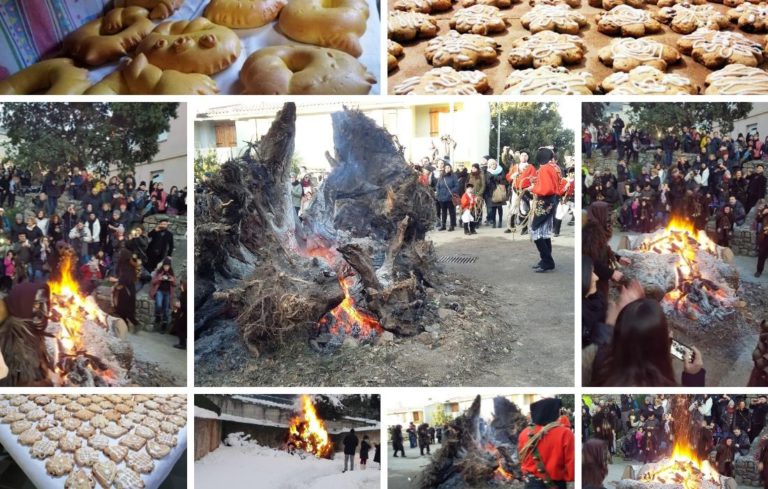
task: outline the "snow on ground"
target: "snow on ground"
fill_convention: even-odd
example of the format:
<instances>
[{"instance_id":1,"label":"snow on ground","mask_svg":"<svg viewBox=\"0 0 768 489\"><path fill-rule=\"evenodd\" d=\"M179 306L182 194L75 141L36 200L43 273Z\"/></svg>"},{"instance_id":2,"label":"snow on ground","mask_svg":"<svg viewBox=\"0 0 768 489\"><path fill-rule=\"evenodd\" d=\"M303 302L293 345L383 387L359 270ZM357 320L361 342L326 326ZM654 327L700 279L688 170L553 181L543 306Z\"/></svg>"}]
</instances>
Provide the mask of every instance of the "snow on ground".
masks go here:
<instances>
[{"instance_id":1,"label":"snow on ground","mask_svg":"<svg viewBox=\"0 0 768 489\"><path fill-rule=\"evenodd\" d=\"M291 455L286 452L260 446L254 443L247 443L240 446L221 446L195 463L195 487L199 489L243 488L270 489L379 489L381 472L370 459L367 470L359 470L359 459L356 454L355 471L343 473L343 453L337 453L334 460L319 459L308 455L303 459L298 455Z\"/></svg>"}]
</instances>

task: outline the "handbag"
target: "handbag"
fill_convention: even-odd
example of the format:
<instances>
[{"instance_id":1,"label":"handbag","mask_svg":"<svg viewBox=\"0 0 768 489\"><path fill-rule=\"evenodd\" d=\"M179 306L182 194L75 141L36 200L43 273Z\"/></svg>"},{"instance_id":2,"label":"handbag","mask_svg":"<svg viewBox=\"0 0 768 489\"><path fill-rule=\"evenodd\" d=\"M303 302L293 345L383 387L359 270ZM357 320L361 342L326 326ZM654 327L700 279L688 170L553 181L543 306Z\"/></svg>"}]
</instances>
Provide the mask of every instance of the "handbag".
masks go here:
<instances>
[{"instance_id":1,"label":"handbag","mask_svg":"<svg viewBox=\"0 0 768 489\"><path fill-rule=\"evenodd\" d=\"M444 177L443 181L444 185L451 195L452 204L455 206L459 206L461 203L461 199L460 195L452 192L445 179Z\"/></svg>"},{"instance_id":2,"label":"handbag","mask_svg":"<svg viewBox=\"0 0 768 489\"><path fill-rule=\"evenodd\" d=\"M507 194L505 186L501 184L497 184L497 185L492 194L491 199L493 203L497 204L504 203L507 199Z\"/></svg>"}]
</instances>

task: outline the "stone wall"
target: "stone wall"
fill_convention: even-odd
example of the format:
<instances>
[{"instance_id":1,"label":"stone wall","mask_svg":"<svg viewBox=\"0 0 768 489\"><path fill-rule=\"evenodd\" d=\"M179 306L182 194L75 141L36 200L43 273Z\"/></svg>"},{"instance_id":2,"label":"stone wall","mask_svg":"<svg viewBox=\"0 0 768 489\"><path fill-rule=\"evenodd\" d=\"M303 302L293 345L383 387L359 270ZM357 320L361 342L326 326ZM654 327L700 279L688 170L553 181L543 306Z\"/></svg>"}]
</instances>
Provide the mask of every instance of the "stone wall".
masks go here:
<instances>
[{"instance_id":1,"label":"stone wall","mask_svg":"<svg viewBox=\"0 0 768 489\"><path fill-rule=\"evenodd\" d=\"M618 156L615 150L610 152L607 156L603 156L601 151L597 150L592 152L592 158L588 159L584 158L585 166L589 168L593 168L602 172L609 171L614 174L616 173L616 167L618 163ZM651 150L639 152L638 163L629 162L628 167L636 173L639 173L640 167L653 164L655 152ZM675 162L679 158L687 159L691 162L695 160L697 154L678 152L674 152L674 158Z\"/></svg>"}]
</instances>

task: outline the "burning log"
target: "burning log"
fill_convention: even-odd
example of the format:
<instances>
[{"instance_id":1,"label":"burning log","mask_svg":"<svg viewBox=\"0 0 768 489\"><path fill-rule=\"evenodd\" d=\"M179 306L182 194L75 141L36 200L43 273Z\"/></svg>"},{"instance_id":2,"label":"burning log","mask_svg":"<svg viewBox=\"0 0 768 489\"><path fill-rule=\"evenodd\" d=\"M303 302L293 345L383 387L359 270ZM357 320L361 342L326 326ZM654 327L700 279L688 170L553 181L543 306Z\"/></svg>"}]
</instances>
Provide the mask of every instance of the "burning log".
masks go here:
<instances>
[{"instance_id":1,"label":"burning log","mask_svg":"<svg viewBox=\"0 0 768 489\"><path fill-rule=\"evenodd\" d=\"M289 451L300 450L314 455L320 458L327 458L329 459L333 457L333 444L325 427L325 423L318 415L311 398L304 394L301 398L301 413L292 419L290 424L288 436L286 443Z\"/></svg>"},{"instance_id":2,"label":"burning log","mask_svg":"<svg viewBox=\"0 0 768 489\"><path fill-rule=\"evenodd\" d=\"M728 319L735 311L738 301L736 293L740 286L738 271L730 263L733 254L727 249L717 245L709 239L703 231L696 231L683 221L673 220L666 229L647 235L627 237L620 244L619 254L631 260L632 264L623 271L628 279L636 279L642 284L647 295L660 301L666 313L699 325L707 325Z\"/></svg>"},{"instance_id":3,"label":"burning log","mask_svg":"<svg viewBox=\"0 0 768 489\"><path fill-rule=\"evenodd\" d=\"M373 342L385 329L402 335L419 334L428 285L436 283L436 258L433 248L423 240L434 219L434 202L429 190L420 185L394 138L359 111L347 110L332 114L335 154L326 156L333 169L316 190L315 197L298 220L291 202L289 171L294 148L296 107L287 102L264 137L239 159L228 161L207 184L207 190L198 200L196 235L196 322L196 331L203 332L212 327L222 314L236 321L245 342L254 355L278 347L289 337L308 336L312 347L319 352L332 352L346 341Z\"/></svg>"},{"instance_id":4,"label":"burning log","mask_svg":"<svg viewBox=\"0 0 768 489\"><path fill-rule=\"evenodd\" d=\"M504 486L520 480L521 476L517 454L517 435L526 425L526 420L515 404L502 397L494 398L494 420L491 424L491 429L482 430L480 423L480 405L481 399L478 394L471 406L460 416L445 426L443 446L434 454L433 459L416 480L416 486L422 489L463 489L485 484Z\"/></svg>"}]
</instances>

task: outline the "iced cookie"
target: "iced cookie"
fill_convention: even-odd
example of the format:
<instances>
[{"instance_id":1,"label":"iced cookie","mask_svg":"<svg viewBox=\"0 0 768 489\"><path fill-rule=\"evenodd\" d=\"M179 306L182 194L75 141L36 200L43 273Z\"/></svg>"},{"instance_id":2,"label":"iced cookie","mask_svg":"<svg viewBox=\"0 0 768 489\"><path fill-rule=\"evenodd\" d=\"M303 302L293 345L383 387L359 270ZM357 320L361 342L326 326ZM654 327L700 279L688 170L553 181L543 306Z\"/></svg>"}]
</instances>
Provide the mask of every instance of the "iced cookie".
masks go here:
<instances>
[{"instance_id":1,"label":"iced cookie","mask_svg":"<svg viewBox=\"0 0 768 489\"><path fill-rule=\"evenodd\" d=\"M579 8L581 5L581 0L529 0L529 5L534 7L540 5L547 5L551 6L560 5L566 5L572 8Z\"/></svg>"},{"instance_id":2,"label":"iced cookie","mask_svg":"<svg viewBox=\"0 0 768 489\"><path fill-rule=\"evenodd\" d=\"M124 428L113 422L111 422L107 427L102 429L100 432L112 438L118 438L125 434L128 430Z\"/></svg>"},{"instance_id":3,"label":"iced cookie","mask_svg":"<svg viewBox=\"0 0 768 489\"><path fill-rule=\"evenodd\" d=\"M100 456L98 451L88 446L82 446L75 451L75 461L79 467L91 467L100 460Z\"/></svg>"},{"instance_id":4,"label":"iced cookie","mask_svg":"<svg viewBox=\"0 0 768 489\"><path fill-rule=\"evenodd\" d=\"M57 441L67 434L67 430L60 426L50 428L45 431L45 435L49 440Z\"/></svg>"},{"instance_id":5,"label":"iced cookie","mask_svg":"<svg viewBox=\"0 0 768 489\"><path fill-rule=\"evenodd\" d=\"M127 447L119 445L110 445L103 450L104 454L111 460L116 463L120 463L127 455L129 450Z\"/></svg>"},{"instance_id":6,"label":"iced cookie","mask_svg":"<svg viewBox=\"0 0 768 489\"><path fill-rule=\"evenodd\" d=\"M241 53L241 45L239 37L229 28L215 24L203 17L189 21L185 20L165 22L156 27L137 47L137 53L144 53L149 63L163 70L175 70L184 73L200 73L209 75L220 72L231 65Z\"/></svg>"},{"instance_id":7,"label":"iced cookie","mask_svg":"<svg viewBox=\"0 0 768 489\"><path fill-rule=\"evenodd\" d=\"M73 434L69 434L59 439L59 449L65 452L74 452L82 446L83 440L79 437Z\"/></svg>"},{"instance_id":8,"label":"iced cookie","mask_svg":"<svg viewBox=\"0 0 768 489\"><path fill-rule=\"evenodd\" d=\"M61 422L61 426L68 431L76 431L80 427L82 423L79 419L72 417L65 417Z\"/></svg>"},{"instance_id":9,"label":"iced cookie","mask_svg":"<svg viewBox=\"0 0 768 489\"><path fill-rule=\"evenodd\" d=\"M690 79L674 74L668 74L650 66L640 66L627 73L620 72L612 74L602 81L601 86L604 91L613 95L670 95L687 94L694 95L700 92L698 88Z\"/></svg>"},{"instance_id":10,"label":"iced cookie","mask_svg":"<svg viewBox=\"0 0 768 489\"><path fill-rule=\"evenodd\" d=\"M147 453L140 451L129 451L126 458L126 465L132 469L142 474L149 474L154 468L154 461Z\"/></svg>"},{"instance_id":11,"label":"iced cookie","mask_svg":"<svg viewBox=\"0 0 768 489\"><path fill-rule=\"evenodd\" d=\"M89 410L85 409L81 409L74 414L74 417L82 421L88 421L93 418L96 414L93 412Z\"/></svg>"},{"instance_id":12,"label":"iced cookie","mask_svg":"<svg viewBox=\"0 0 768 489\"><path fill-rule=\"evenodd\" d=\"M437 34L438 28L436 19L425 14L416 12L390 11L388 22L388 37L393 40L398 41L409 41L417 38L426 38L433 37Z\"/></svg>"},{"instance_id":13,"label":"iced cookie","mask_svg":"<svg viewBox=\"0 0 768 489\"><path fill-rule=\"evenodd\" d=\"M705 81L706 89L704 93L708 95L768 95L768 72L761 69L738 64L730 64L719 70L713 72L708 75Z\"/></svg>"},{"instance_id":14,"label":"iced cookie","mask_svg":"<svg viewBox=\"0 0 768 489\"><path fill-rule=\"evenodd\" d=\"M37 421L41 420L46 417L47 417L47 414L43 409L39 408L31 411L26 414L26 419L32 421Z\"/></svg>"},{"instance_id":15,"label":"iced cookie","mask_svg":"<svg viewBox=\"0 0 768 489\"><path fill-rule=\"evenodd\" d=\"M581 29L587 25L587 18L579 12L565 5L538 5L525 14L521 18L521 22L524 27L533 33L547 30L570 34L578 34Z\"/></svg>"},{"instance_id":16,"label":"iced cookie","mask_svg":"<svg viewBox=\"0 0 768 489\"><path fill-rule=\"evenodd\" d=\"M150 439L155 438L156 434L155 430L143 425L138 425L134 430L134 434L141 437L146 439Z\"/></svg>"},{"instance_id":17,"label":"iced cookie","mask_svg":"<svg viewBox=\"0 0 768 489\"><path fill-rule=\"evenodd\" d=\"M662 25L652 17L652 14L648 11L638 9L625 5L620 5L609 11L597 14L596 18L598 27L598 31L607 35L631 37L640 37L656 33L662 31Z\"/></svg>"},{"instance_id":18,"label":"iced cookie","mask_svg":"<svg viewBox=\"0 0 768 489\"><path fill-rule=\"evenodd\" d=\"M150 11L149 17L154 20L161 20L167 18L183 4L184 0L114 0L114 7L127 7L136 6L144 8Z\"/></svg>"},{"instance_id":19,"label":"iced cookie","mask_svg":"<svg viewBox=\"0 0 768 489\"><path fill-rule=\"evenodd\" d=\"M278 24L282 32L290 38L303 43L341 50L355 57L359 57L362 53L360 39L365 32L369 13L367 0L335 0L331 2L324 0L290 0L283 9L278 19Z\"/></svg>"},{"instance_id":20,"label":"iced cookie","mask_svg":"<svg viewBox=\"0 0 768 489\"><path fill-rule=\"evenodd\" d=\"M568 34L561 34L546 30L535 34L523 36L512 43L512 48L508 53L508 61L516 68L548 66L560 66L566 64L577 64L583 59L585 47L582 39L577 36Z\"/></svg>"},{"instance_id":21,"label":"iced cookie","mask_svg":"<svg viewBox=\"0 0 768 489\"><path fill-rule=\"evenodd\" d=\"M244 29L261 27L275 20L288 0L211 0L204 10L203 16L207 18L216 24L236 29Z\"/></svg>"},{"instance_id":22,"label":"iced cookie","mask_svg":"<svg viewBox=\"0 0 768 489\"><path fill-rule=\"evenodd\" d=\"M681 55L678 50L654 40L648 39L618 38L612 40L610 44L599 51L598 56L601 62L608 66L613 67L614 71L628 72L637 67L643 65L651 66L665 72L668 66L681 61Z\"/></svg>"},{"instance_id":23,"label":"iced cookie","mask_svg":"<svg viewBox=\"0 0 768 489\"><path fill-rule=\"evenodd\" d=\"M39 441L43 438L42 433L38 430L32 427L29 428L29 429L23 432L19 436L19 443L23 445L30 446Z\"/></svg>"},{"instance_id":24,"label":"iced cookie","mask_svg":"<svg viewBox=\"0 0 768 489\"><path fill-rule=\"evenodd\" d=\"M602 8L605 10L610 10L619 5L626 5L630 6L634 8L642 9L646 4L645 0L588 0L589 5L596 8Z\"/></svg>"},{"instance_id":25,"label":"iced cookie","mask_svg":"<svg viewBox=\"0 0 768 489\"><path fill-rule=\"evenodd\" d=\"M448 66L435 68L419 76L412 77L393 87L393 94L398 95L424 94L431 95L471 95L485 92L489 90L488 80L486 75L480 71L457 71Z\"/></svg>"},{"instance_id":26,"label":"iced cookie","mask_svg":"<svg viewBox=\"0 0 768 489\"><path fill-rule=\"evenodd\" d=\"M655 2L658 8L670 7L678 4L699 5L703 5L707 4L707 0L658 0L658 2Z\"/></svg>"},{"instance_id":27,"label":"iced cookie","mask_svg":"<svg viewBox=\"0 0 768 489\"><path fill-rule=\"evenodd\" d=\"M71 454L65 453L58 453L47 459L45 466L48 474L54 477L60 477L71 472L74 466L73 458Z\"/></svg>"},{"instance_id":28,"label":"iced cookie","mask_svg":"<svg viewBox=\"0 0 768 489\"><path fill-rule=\"evenodd\" d=\"M351 95L367 95L376 80L356 58L342 51L314 46L274 46L261 49L250 55L245 62L240 72L240 80L243 87L243 94L268 95L305 94L324 95L342 94Z\"/></svg>"},{"instance_id":29,"label":"iced cookie","mask_svg":"<svg viewBox=\"0 0 768 489\"><path fill-rule=\"evenodd\" d=\"M145 448L148 454L154 459L159 459L163 458L169 454L171 449L168 445L162 444L154 440L148 440Z\"/></svg>"},{"instance_id":30,"label":"iced cookie","mask_svg":"<svg viewBox=\"0 0 768 489\"><path fill-rule=\"evenodd\" d=\"M681 37L677 40L677 47L685 54L689 54L698 62L710 69L717 69L727 64L743 64L747 66L759 66L763 61L763 47L758 43L750 40L740 33L720 31L708 29L700 29L692 33Z\"/></svg>"},{"instance_id":31,"label":"iced cookie","mask_svg":"<svg viewBox=\"0 0 768 489\"><path fill-rule=\"evenodd\" d=\"M88 445L97 450L102 450L108 446L110 442L110 439L104 435L99 433L95 435L88 439Z\"/></svg>"},{"instance_id":32,"label":"iced cookie","mask_svg":"<svg viewBox=\"0 0 768 489\"><path fill-rule=\"evenodd\" d=\"M389 39L387 40L388 64L388 71L390 72L398 68L399 63L398 59L403 56L403 47L398 43Z\"/></svg>"},{"instance_id":33,"label":"iced cookie","mask_svg":"<svg viewBox=\"0 0 768 489\"><path fill-rule=\"evenodd\" d=\"M160 423L160 430L167 433L175 434L179 431L179 427L172 423L167 421L164 421Z\"/></svg>"},{"instance_id":34,"label":"iced cookie","mask_svg":"<svg viewBox=\"0 0 768 489\"><path fill-rule=\"evenodd\" d=\"M64 489L94 489L96 484L92 476L84 470L78 470L70 473L67 478L64 485Z\"/></svg>"},{"instance_id":35,"label":"iced cookie","mask_svg":"<svg viewBox=\"0 0 768 489\"><path fill-rule=\"evenodd\" d=\"M505 81L504 95L573 95L577 94L590 95L596 90L597 82L591 74L585 71L577 72L572 72L563 67L542 66L538 68L513 71Z\"/></svg>"},{"instance_id":36,"label":"iced cookie","mask_svg":"<svg viewBox=\"0 0 768 489\"><path fill-rule=\"evenodd\" d=\"M34 443L30 451L33 458L40 459L44 459L54 455L57 449L58 444L50 440L46 439L41 439Z\"/></svg>"},{"instance_id":37,"label":"iced cookie","mask_svg":"<svg viewBox=\"0 0 768 489\"><path fill-rule=\"evenodd\" d=\"M763 33L768 31L768 4L764 3L757 5L750 3L744 3L735 8L728 10L728 16L731 22L736 23L743 31L752 33L754 32Z\"/></svg>"},{"instance_id":38,"label":"iced cookie","mask_svg":"<svg viewBox=\"0 0 768 489\"><path fill-rule=\"evenodd\" d=\"M120 441L120 445L130 448L132 450L137 451L144 447L146 439L140 436L133 434L128 434L123 437Z\"/></svg>"},{"instance_id":39,"label":"iced cookie","mask_svg":"<svg viewBox=\"0 0 768 489\"><path fill-rule=\"evenodd\" d=\"M93 465L92 474L103 488L110 488L115 477L117 470L115 463L109 460L102 460Z\"/></svg>"},{"instance_id":40,"label":"iced cookie","mask_svg":"<svg viewBox=\"0 0 768 489\"><path fill-rule=\"evenodd\" d=\"M134 470L127 468L121 468L117 473L113 481L114 489L144 489L144 483L139 474Z\"/></svg>"},{"instance_id":41,"label":"iced cookie","mask_svg":"<svg viewBox=\"0 0 768 489\"><path fill-rule=\"evenodd\" d=\"M506 30L506 23L498 8L490 5L476 5L458 10L450 20L450 27L461 33L469 33L482 35L486 35L499 32Z\"/></svg>"},{"instance_id":42,"label":"iced cookie","mask_svg":"<svg viewBox=\"0 0 768 489\"><path fill-rule=\"evenodd\" d=\"M451 66L458 70L472 68L480 64L487 64L495 62L498 57L499 44L491 38L484 36L472 34L462 34L452 30L448 34L436 37L428 41L425 51L426 61L436 67Z\"/></svg>"},{"instance_id":43,"label":"iced cookie","mask_svg":"<svg viewBox=\"0 0 768 489\"><path fill-rule=\"evenodd\" d=\"M452 4L451 0L396 0L393 6L395 10L420 12L427 14L441 12L452 9Z\"/></svg>"},{"instance_id":44,"label":"iced cookie","mask_svg":"<svg viewBox=\"0 0 768 489\"><path fill-rule=\"evenodd\" d=\"M105 15L85 24L67 36L63 41L62 48L68 55L88 65L97 66L117 59L128 54L145 37L155 28L154 24L148 17L149 13L146 9L139 7L130 7L126 8L118 8L108 11Z\"/></svg>"},{"instance_id":45,"label":"iced cookie","mask_svg":"<svg viewBox=\"0 0 768 489\"><path fill-rule=\"evenodd\" d=\"M512 0L461 0L461 3L464 8L473 6L477 4L482 5L488 5L496 7L502 9L511 7L513 2ZM522 0L514 0L514 3L518 3Z\"/></svg>"},{"instance_id":46,"label":"iced cookie","mask_svg":"<svg viewBox=\"0 0 768 489\"><path fill-rule=\"evenodd\" d=\"M728 26L728 18L710 5L694 5L686 2L667 7L660 8L654 15L656 19L665 24L670 24L673 31L683 34L688 34L700 28L708 27L716 31Z\"/></svg>"},{"instance_id":47,"label":"iced cookie","mask_svg":"<svg viewBox=\"0 0 768 489\"><path fill-rule=\"evenodd\" d=\"M175 447L178 441L176 436L173 435L168 432L162 432L157 434L156 441L159 443L166 445L170 447Z\"/></svg>"},{"instance_id":48,"label":"iced cookie","mask_svg":"<svg viewBox=\"0 0 768 489\"><path fill-rule=\"evenodd\" d=\"M10 427L11 433L15 435L18 435L33 427L33 423L25 419L21 419L21 420L13 422Z\"/></svg>"}]
</instances>

